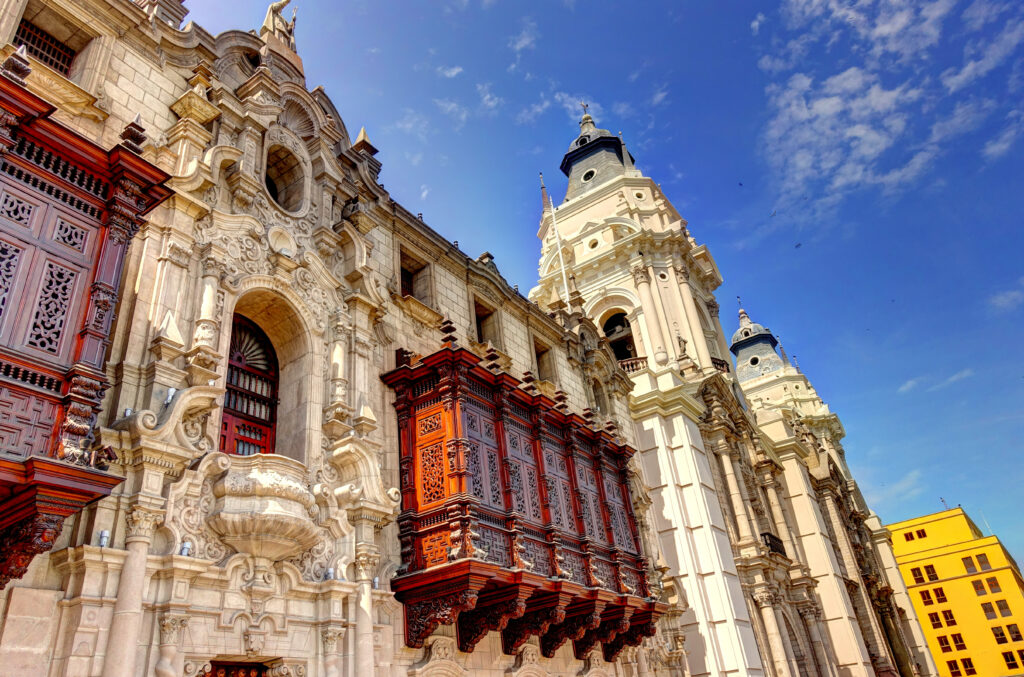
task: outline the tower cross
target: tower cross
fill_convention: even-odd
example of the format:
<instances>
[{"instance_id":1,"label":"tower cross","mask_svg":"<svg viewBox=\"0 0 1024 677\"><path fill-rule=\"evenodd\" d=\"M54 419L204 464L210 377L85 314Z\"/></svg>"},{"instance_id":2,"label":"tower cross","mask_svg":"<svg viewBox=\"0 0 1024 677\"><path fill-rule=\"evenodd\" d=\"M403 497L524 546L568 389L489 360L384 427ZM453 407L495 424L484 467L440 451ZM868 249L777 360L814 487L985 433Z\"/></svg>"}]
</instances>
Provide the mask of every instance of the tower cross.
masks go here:
<instances>
[{"instance_id":1,"label":"tower cross","mask_svg":"<svg viewBox=\"0 0 1024 677\"><path fill-rule=\"evenodd\" d=\"M584 112L584 115L588 114L589 104L586 103L582 101L581 100L580 104Z\"/></svg>"}]
</instances>

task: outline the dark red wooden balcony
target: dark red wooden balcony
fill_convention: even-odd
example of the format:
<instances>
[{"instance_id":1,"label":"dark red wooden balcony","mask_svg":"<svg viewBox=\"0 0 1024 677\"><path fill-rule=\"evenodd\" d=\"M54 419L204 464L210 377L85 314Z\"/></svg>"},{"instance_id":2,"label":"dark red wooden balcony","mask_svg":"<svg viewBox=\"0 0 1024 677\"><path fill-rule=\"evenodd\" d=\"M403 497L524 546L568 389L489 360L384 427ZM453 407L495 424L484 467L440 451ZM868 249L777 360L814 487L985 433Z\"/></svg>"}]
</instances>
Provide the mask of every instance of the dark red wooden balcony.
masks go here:
<instances>
[{"instance_id":1,"label":"dark red wooden balcony","mask_svg":"<svg viewBox=\"0 0 1024 677\"><path fill-rule=\"evenodd\" d=\"M490 363L484 368L480 357L447 341L440 351L387 373L381 379L395 390L400 437L402 510L398 521L403 564L391 587L405 608L406 644L417 648L441 624L455 624L459 648L469 653L488 631L501 631L504 652L512 654L532 635L539 635L543 655L549 656L571 639L577 656L584 657L600 642L607 661L654 633L654 623L666 606L652 599L647 580L648 561L641 554L625 466L633 451L607 431L595 429L582 416L570 413L563 402L550 399Z\"/></svg>"},{"instance_id":2,"label":"dark red wooden balcony","mask_svg":"<svg viewBox=\"0 0 1024 677\"><path fill-rule=\"evenodd\" d=\"M22 86L29 63L15 55L0 67L0 587L23 574L35 555L50 549L66 518L96 498L107 495L122 479L104 470L110 453L97 447L94 437L95 422L107 383L104 364L127 246L141 224L141 217L169 195L166 174L140 157L139 142L145 138L139 125L130 125L122 137L126 142L105 151L49 117L55 108Z\"/></svg>"}]
</instances>

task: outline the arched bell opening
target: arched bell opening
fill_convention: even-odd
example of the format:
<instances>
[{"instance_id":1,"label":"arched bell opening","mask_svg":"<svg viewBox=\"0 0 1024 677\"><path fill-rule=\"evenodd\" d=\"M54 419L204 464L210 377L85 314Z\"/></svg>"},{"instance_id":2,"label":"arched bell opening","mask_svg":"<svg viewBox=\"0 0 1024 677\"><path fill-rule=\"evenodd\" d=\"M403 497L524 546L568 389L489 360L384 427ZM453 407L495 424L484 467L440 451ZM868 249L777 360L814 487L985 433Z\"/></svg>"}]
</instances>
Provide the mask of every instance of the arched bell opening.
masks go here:
<instances>
[{"instance_id":1,"label":"arched bell opening","mask_svg":"<svg viewBox=\"0 0 1024 677\"><path fill-rule=\"evenodd\" d=\"M638 357L634 342L632 329L625 312L616 311L605 320L602 327L605 335L608 339L616 359L620 361Z\"/></svg>"}]
</instances>

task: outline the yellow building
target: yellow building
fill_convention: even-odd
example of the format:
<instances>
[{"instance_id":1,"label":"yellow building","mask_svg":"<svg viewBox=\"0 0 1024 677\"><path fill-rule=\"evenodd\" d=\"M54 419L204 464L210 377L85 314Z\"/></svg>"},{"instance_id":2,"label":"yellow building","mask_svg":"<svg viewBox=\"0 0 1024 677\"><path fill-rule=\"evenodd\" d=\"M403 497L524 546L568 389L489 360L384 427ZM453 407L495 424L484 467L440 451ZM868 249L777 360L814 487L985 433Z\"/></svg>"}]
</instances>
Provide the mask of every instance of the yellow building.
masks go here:
<instances>
[{"instance_id":1,"label":"yellow building","mask_svg":"<svg viewBox=\"0 0 1024 677\"><path fill-rule=\"evenodd\" d=\"M1024 585L1018 565L995 536L985 536L960 507L889 525L896 559L916 610L941 677L1024 675Z\"/></svg>"}]
</instances>

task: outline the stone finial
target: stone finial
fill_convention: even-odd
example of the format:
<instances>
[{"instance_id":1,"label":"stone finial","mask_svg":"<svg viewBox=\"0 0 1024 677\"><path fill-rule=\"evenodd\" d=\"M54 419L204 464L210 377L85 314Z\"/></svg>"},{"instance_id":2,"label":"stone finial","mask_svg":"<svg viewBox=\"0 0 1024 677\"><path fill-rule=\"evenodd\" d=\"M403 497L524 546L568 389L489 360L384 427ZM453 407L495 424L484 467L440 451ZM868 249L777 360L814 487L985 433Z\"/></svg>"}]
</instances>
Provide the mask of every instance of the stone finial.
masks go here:
<instances>
[{"instance_id":1,"label":"stone finial","mask_svg":"<svg viewBox=\"0 0 1024 677\"><path fill-rule=\"evenodd\" d=\"M22 43L0 66L0 74L2 74L21 86L25 86L25 80L31 72L31 65L29 61L26 47Z\"/></svg>"},{"instance_id":2,"label":"stone finial","mask_svg":"<svg viewBox=\"0 0 1024 677\"><path fill-rule=\"evenodd\" d=\"M752 323L745 309L739 308L738 315L740 326L748 326Z\"/></svg>"},{"instance_id":3,"label":"stone finial","mask_svg":"<svg viewBox=\"0 0 1024 677\"><path fill-rule=\"evenodd\" d=\"M442 343L453 349L458 348L456 335L457 329L449 317L445 317L440 326L439 329L443 336Z\"/></svg>"},{"instance_id":4,"label":"stone finial","mask_svg":"<svg viewBox=\"0 0 1024 677\"><path fill-rule=\"evenodd\" d=\"M376 155L379 151L369 140L365 127L364 125L357 136L356 140L353 144L353 148L358 152L364 152L372 157Z\"/></svg>"},{"instance_id":5,"label":"stone finial","mask_svg":"<svg viewBox=\"0 0 1024 677\"><path fill-rule=\"evenodd\" d=\"M134 120L125 126L120 136L123 145L129 150L139 155L143 152L143 145L147 139L144 128L141 123L141 114L137 114Z\"/></svg>"}]
</instances>

